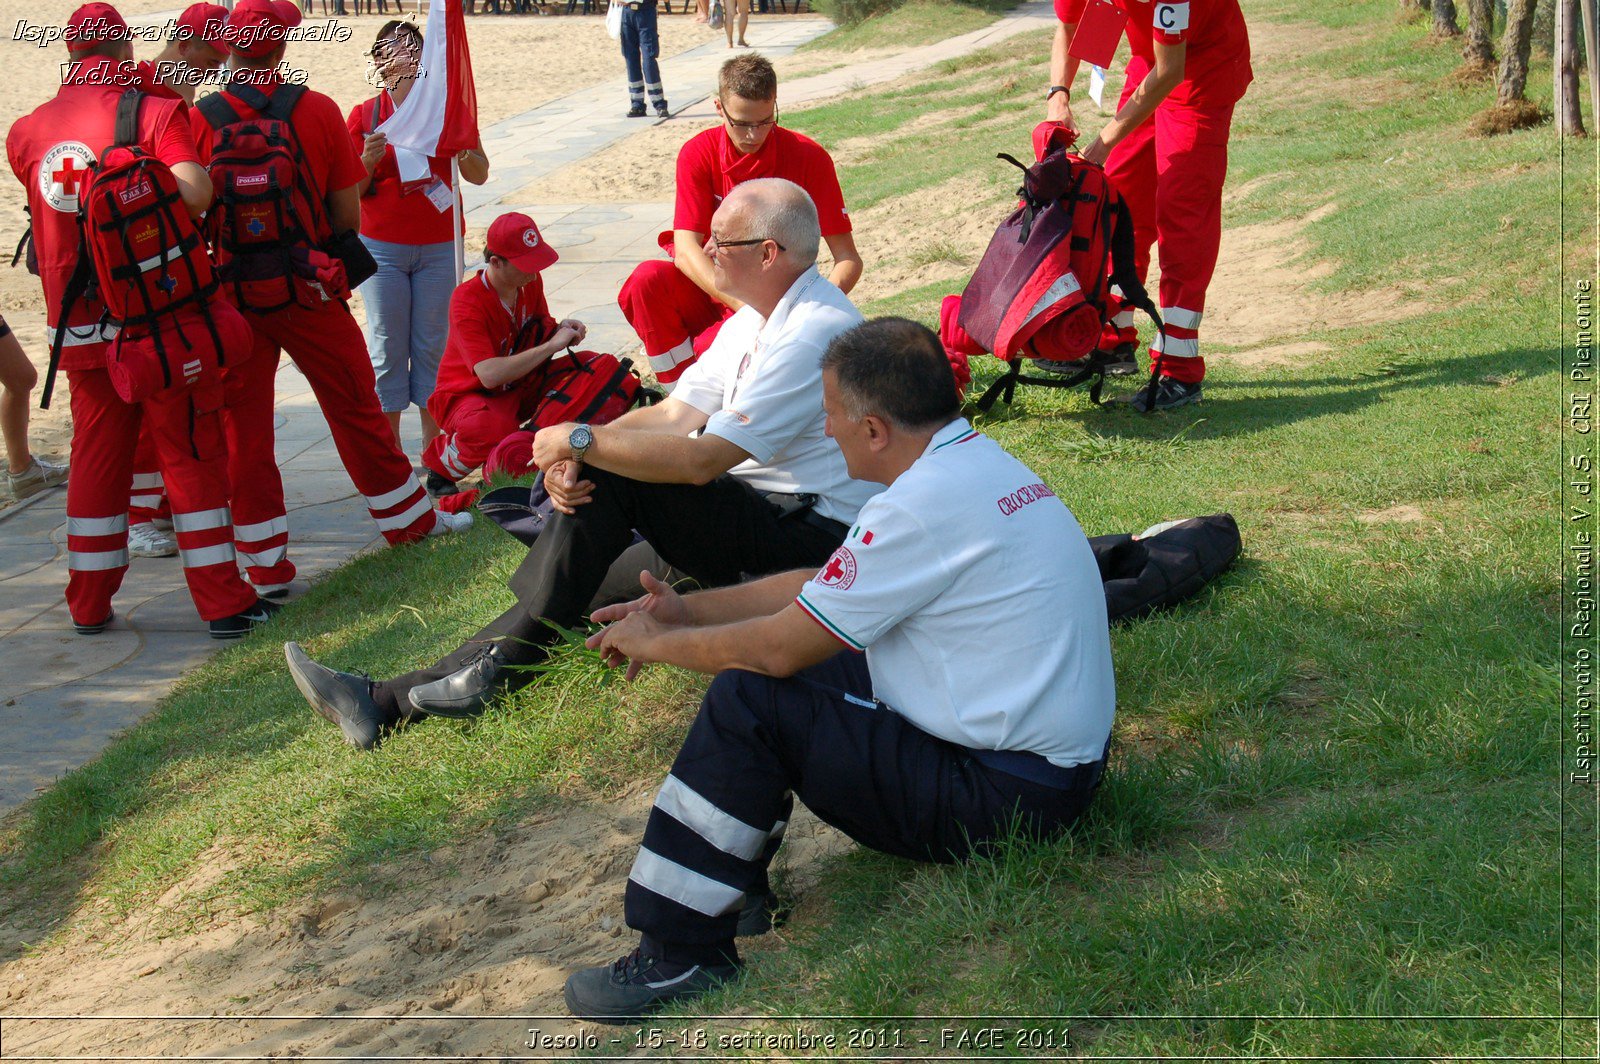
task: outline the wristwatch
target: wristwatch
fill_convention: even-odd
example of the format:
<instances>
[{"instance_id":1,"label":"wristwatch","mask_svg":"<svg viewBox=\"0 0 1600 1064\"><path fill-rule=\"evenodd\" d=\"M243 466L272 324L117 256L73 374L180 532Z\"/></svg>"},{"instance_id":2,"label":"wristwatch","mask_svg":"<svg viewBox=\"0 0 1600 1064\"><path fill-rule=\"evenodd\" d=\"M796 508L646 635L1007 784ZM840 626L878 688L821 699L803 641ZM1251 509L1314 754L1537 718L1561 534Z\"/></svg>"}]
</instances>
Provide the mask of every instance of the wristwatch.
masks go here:
<instances>
[{"instance_id":1,"label":"wristwatch","mask_svg":"<svg viewBox=\"0 0 1600 1064\"><path fill-rule=\"evenodd\" d=\"M578 462L582 463L588 450L592 445L594 437L591 427L587 424L579 424L569 433L568 444L574 459Z\"/></svg>"},{"instance_id":2,"label":"wristwatch","mask_svg":"<svg viewBox=\"0 0 1600 1064\"><path fill-rule=\"evenodd\" d=\"M1047 102L1057 93L1064 93L1070 95L1069 86L1063 85L1051 85L1048 90L1045 98Z\"/></svg>"}]
</instances>

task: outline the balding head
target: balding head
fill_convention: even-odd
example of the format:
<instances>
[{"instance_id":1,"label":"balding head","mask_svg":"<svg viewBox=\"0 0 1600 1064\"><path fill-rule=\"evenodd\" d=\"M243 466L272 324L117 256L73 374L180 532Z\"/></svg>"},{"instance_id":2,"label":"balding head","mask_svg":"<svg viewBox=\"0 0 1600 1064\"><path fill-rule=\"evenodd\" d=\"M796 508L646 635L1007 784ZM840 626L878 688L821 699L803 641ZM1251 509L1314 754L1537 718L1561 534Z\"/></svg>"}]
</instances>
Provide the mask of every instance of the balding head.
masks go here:
<instances>
[{"instance_id":1,"label":"balding head","mask_svg":"<svg viewBox=\"0 0 1600 1064\"><path fill-rule=\"evenodd\" d=\"M737 299L754 305L765 317L800 276L814 267L820 241L817 211L808 194L795 183L781 179L758 179L734 187L713 216L708 250L712 255L716 287Z\"/></svg>"}]
</instances>

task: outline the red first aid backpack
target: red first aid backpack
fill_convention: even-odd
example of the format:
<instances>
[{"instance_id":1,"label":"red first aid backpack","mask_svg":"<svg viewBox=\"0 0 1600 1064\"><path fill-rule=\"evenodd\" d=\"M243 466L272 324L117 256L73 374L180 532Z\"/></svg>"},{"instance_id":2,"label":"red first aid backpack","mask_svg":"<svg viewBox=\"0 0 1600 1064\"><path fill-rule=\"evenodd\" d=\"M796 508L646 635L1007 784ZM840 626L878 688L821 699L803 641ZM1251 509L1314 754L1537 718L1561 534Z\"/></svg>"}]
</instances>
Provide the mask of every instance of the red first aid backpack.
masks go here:
<instances>
[{"instance_id":1,"label":"red first aid backpack","mask_svg":"<svg viewBox=\"0 0 1600 1064\"><path fill-rule=\"evenodd\" d=\"M1024 171L1018 206L998 228L962 296L953 332L1009 363L1007 373L990 386L975 406L985 412L1001 397L1009 405L1019 384L1070 388L1091 379L1090 396L1097 404L1104 377L1104 360L1090 357L1084 369L1069 377L1034 377L1021 375L1022 359L1035 357L1071 363L1091 355L1110 316L1110 288L1115 285L1124 301L1143 310L1162 328L1161 318L1135 272L1132 214L1101 168L1071 151L1070 134L1061 123L1045 123L1035 133L1037 162L1027 167L1005 152L997 156ZM945 335L946 347L952 349L953 336Z\"/></svg>"},{"instance_id":2,"label":"red first aid backpack","mask_svg":"<svg viewBox=\"0 0 1600 1064\"><path fill-rule=\"evenodd\" d=\"M333 235L302 146L290 120L294 108L306 90L302 84L280 84L270 96L248 82L237 81L198 102L197 108L213 130L212 156L208 167L217 197L206 219L221 279L239 307L266 314L295 304L311 307L350 297L350 290L342 261L322 251ZM229 96L236 98L254 113L243 115Z\"/></svg>"},{"instance_id":3,"label":"red first aid backpack","mask_svg":"<svg viewBox=\"0 0 1600 1064\"><path fill-rule=\"evenodd\" d=\"M603 424L616 419L638 402L648 400L651 395L633 370L631 359L617 359L613 354L570 350L565 357L547 361L536 387L541 396L527 424L536 429L570 422Z\"/></svg>"},{"instance_id":4,"label":"red first aid backpack","mask_svg":"<svg viewBox=\"0 0 1600 1064\"><path fill-rule=\"evenodd\" d=\"M216 299L218 286L204 242L182 200L175 177L167 165L138 146L138 114L143 95L131 88L118 101L113 144L100 155L79 198L80 255L64 296L59 320L65 322L71 307L92 290L106 306L106 319L119 329L109 348L107 368L116 391L126 402L139 402L164 389L187 386L216 376L229 351L249 350L251 339L248 327L237 314ZM57 329L44 399L47 404L66 329Z\"/></svg>"}]
</instances>

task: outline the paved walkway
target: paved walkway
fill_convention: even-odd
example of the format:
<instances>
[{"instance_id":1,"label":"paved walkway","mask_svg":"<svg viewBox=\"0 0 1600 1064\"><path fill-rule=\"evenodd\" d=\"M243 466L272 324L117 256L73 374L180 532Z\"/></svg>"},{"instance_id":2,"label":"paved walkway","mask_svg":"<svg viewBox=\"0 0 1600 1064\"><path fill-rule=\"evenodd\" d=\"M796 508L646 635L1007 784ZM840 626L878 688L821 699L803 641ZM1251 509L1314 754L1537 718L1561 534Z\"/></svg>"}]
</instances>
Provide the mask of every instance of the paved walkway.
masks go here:
<instances>
[{"instance_id":1,"label":"paved walkway","mask_svg":"<svg viewBox=\"0 0 1600 1064\"><path fill-rule=\"evenodd\" d=\"M62 774L92 759L114 735L146 714L182 674L222 645L208 639L188 600L177 559L135 560L116 602L119 619L107 633L90 639L74 635L62 596L66 578L64 491L55 491L0 512L0 760L0 813L14 808ZM507 202L517 191L570 163L588 157L646 125L620 116L626 85L621 79L565 96L484 130L485 145L494 161L493 180L466 192L469 220L479 226L508 209L532 212L563 257L546 277L550 303L560 316L576 316L590 325L590 347L626 352L638 347L614 300L632 265L659 252L654 238L672 222L670 203L586 203L578 187L570 204ZM291 552L304 582L381 543L333 452L325 422L302 376L286 361L277 378L277 455L284 474L293 537ZM782 101L791 106L879 83L1022 32L1050 25L1050 4L1035 0L1004 20L974 33L873 63L869 69L845 68L781 85ZM729 53L719 40L665 60L662 77L682 118L713 118L709 97L717 68ZM829 28L822 19L760 19L752 24L751 35L768 55L784 55ZM418 440L410 438L407 451L418 453Z\"/></svg>"}]
</instances>

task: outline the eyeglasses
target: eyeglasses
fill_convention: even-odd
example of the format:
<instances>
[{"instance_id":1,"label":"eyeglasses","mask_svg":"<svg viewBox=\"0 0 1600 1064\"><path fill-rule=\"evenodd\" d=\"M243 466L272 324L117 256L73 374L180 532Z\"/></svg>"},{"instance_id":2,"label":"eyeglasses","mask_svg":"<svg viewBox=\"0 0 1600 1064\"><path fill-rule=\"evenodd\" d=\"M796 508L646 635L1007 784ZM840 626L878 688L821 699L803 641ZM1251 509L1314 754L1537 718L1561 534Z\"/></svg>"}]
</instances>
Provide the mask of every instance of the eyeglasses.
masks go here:
<instances>
[{"instance_id":1,"label":"eyeglasses","mask_svg":"<svg viewBox=\"0 0 1600 1064\"><path fill-rule=\"evenodd\" d=\"M737 121L724 115L726 122L731 128L740 133L747 133L752 134L777 124L778 118L778 112L775 106L773 113L769 118L755 122L745 122Z\"/></svg>"},{"instance_id":2,"label":"eyeglasses","mask_svg":"<svg viewBox=\"0 0 1600 1064\"><path fill-rule=\"evenodd\" d=\"M771 239L780 252L786 252L786 247L769 237L755 238L728 241L720 240L713 235L708 239L708 249L713 255L718 249L729 248L734 248L762 244Z\"/></svg>"}]
</instances>

